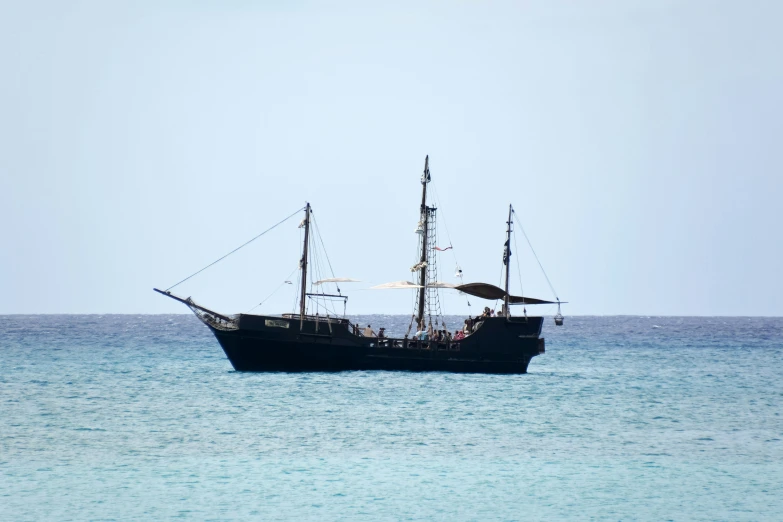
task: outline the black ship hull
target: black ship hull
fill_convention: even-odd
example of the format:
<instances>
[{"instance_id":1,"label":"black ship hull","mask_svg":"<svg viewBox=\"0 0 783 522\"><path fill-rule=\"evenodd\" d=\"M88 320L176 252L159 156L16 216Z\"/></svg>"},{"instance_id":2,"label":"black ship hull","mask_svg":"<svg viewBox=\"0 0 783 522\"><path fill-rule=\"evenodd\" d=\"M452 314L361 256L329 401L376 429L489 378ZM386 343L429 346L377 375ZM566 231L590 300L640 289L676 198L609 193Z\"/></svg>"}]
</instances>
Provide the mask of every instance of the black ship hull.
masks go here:
<instances>
[{"instance_id":1,"label":"black ship hull","mask_svg":"<svg viewBox=\"0 0 783 522\"><path fill-rule=\"evenodd\" d=\"M481 321L475 331L463 340L447 342L420 341L403 338L380 339L353 334L347 320L317 320L313 318L259 316L242 314L230 330L206 322L216 337L235 370L251 372L289 372L375 370L430 371L513 374L526 373L531 358L544 352L544 339L539 337L543 321L541 317L511 318L493 317Z\"/></svg>"}]
</instances>

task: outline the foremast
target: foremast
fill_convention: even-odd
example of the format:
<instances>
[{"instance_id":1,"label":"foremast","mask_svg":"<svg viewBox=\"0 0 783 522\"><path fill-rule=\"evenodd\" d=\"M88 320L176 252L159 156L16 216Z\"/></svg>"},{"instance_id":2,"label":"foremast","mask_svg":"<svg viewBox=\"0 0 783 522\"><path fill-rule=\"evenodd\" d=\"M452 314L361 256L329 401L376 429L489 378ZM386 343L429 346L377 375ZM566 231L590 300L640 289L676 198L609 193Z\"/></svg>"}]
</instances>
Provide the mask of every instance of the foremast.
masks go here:
<instances>
[{"instance_id":1,"label":"foremast","mask_svg":"<svg viewBox=\"0 0 783 522\"><path fill-rule=\"evenodd\" d=\"M304 234L303 253L300 264L302 273L301 278L300 305L300 330L302 329L304 320L306 313L306 298L308 253L309 241L310 219L310 205L308 201L305 208L305 218L303 223L304 229Z\"/></svg>"}]
</instances>

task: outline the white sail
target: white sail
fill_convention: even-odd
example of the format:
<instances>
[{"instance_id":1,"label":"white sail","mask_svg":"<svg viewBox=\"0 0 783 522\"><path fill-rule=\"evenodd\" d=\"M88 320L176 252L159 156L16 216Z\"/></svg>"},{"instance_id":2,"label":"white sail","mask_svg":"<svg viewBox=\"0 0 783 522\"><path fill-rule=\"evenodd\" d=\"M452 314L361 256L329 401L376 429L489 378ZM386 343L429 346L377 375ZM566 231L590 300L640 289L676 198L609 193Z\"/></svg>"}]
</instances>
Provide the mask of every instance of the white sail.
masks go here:
<instances>
[{"instance_id":1,"label":"white sail","mask_svg":"<svg viewBox=\"0 0 783 522\"><path fill-rule=\"evenodd\" d=\"M326 278L328 279L323 279L315 282L314 285L319 285L323 283L328 283L335 282L333 283L344 282L361 282L361 281L349 278Z\"/></svg>"},{"instance_id":2,"label":"white sail","mask_svg":"<svg viewBox=\"0 0 783 522\"><path fill-rule=\"evenodd\" d=\"M370 288L371 289L403 289L422 288L422 286L412 283L408 281L398 281L377 285Z\"/></svg>"}]
</instances>

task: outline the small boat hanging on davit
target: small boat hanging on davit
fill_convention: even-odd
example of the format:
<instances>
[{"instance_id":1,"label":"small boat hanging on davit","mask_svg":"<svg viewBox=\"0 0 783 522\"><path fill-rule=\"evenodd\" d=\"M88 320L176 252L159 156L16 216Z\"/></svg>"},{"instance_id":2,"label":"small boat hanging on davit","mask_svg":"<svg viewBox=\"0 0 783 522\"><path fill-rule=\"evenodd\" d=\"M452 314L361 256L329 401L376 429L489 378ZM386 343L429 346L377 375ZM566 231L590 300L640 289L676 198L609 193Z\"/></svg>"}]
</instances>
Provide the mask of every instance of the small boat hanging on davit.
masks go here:
<instances>
[{"instance_id":1,"label":"small boat hanging on davit","mask_svg":"<svg viewBox=\"0 0 783 522\"><path fill-rule=\"evenodd\" d=\"M374 289L408 289L416 291L415 309L406 333L397 337L363 330L345 317L347 298L340 289L340 283L357 282L350 278L324 277L319 263L312 263L311 256L316 244L324 242L311 240L314 230L310 203L303 208L304 218L299 226L304 229L303 249L299 265L298 312L275 315L257 315L248 313L225 315L200 305L191 299L175 295L170 291L193 275L166 290L154 290L189 307L214 334L236 371L287 371L405 370L492 373L525 373L532 358L545 352L545 341L541 336L543 317L527 316L526 305L558 305L555 324L563 325L559 297L553 301L510 295L509 288L510 247L515 213L510 205L503 254L505 289L486 283L452 284L437 280L436 251L449 250L437 247L436 207L429 202L427 191L431 178L427 157L421 181L422 189L419 219L416 231L419 238L416 262L411 268L412 280L375 285ZM503 303L497 316L486 308L482 316L466 321L465 329L454 336L435 333L447 330L440 306L439 291L457 291L471 296ZM223 259L296 215L298 211L217 261ZM523 306L522 316L511 316L512 305ZM332 307L335 302L343 304L342 315ZM462 270L458 267L455 275L462 279Z\"/></svg>"}]
</instances>

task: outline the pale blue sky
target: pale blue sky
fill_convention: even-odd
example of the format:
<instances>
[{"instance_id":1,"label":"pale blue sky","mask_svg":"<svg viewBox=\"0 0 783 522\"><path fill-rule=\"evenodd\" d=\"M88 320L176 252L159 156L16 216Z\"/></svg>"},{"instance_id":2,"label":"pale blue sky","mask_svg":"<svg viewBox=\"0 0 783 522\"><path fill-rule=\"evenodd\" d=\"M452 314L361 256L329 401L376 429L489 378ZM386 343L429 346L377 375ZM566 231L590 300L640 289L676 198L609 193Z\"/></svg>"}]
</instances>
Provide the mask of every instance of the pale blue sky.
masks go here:
<instances>
[{"instance_id":1,"label":"pale blue sky","mask_svg":"<svg viewBox=\"0 0 783 522\"><path fill-rule=\"evenodd\" d=\"M700 1L332 2L199 1L191 2L0 2L0 240L0 313L183 313L185 309L150 290L171 285L311 201L337 275L362 279L350 292L349 313L410 313L410 293L365 291L372 284L407 278L415 251L420 171L428 153L442 215L467 281L498 282L507 204L513 203L560 298L570 301L565 314L783 315L782 236L783 39L781 2ZM226 313L245 311L275 290L299 261L297 219L177 289ZM525 294L545 298L552 295L527 251L520 253ZM292 293L285 287L258 311L277 313L291 310ZM465 313L464 300L452 295L446 302L447 313ZM440 256L445 280L453 281L454 257Z\"/></svg>"}]
</instances>

